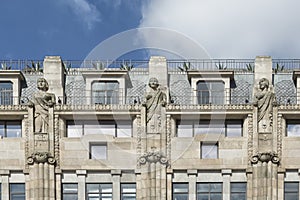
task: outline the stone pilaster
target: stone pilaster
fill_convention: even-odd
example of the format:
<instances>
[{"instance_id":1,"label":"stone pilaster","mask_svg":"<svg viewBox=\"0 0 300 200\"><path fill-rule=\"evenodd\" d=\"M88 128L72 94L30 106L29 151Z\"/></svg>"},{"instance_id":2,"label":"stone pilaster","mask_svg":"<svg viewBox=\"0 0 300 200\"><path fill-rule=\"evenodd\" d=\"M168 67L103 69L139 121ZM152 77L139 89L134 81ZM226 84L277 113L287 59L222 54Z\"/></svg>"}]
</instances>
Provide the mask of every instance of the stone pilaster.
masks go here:
<instances>
[{"instance_id":1,"label":"stone pilaster","mask_svg":"<svg viewBox=\"0 0 300 200\"><path fill-rule=\"evenodd\" d=\"M64 88L65 80L64 75L65 77L65 70L61 60L60 56L46 56L44 60L43 67L44 65L44 78L47 79L47 80L49 84L49 92L56 94L57 98L57 102L59 98L63 104L65 101L65 93Z\"/></svg>"}]
</instances>

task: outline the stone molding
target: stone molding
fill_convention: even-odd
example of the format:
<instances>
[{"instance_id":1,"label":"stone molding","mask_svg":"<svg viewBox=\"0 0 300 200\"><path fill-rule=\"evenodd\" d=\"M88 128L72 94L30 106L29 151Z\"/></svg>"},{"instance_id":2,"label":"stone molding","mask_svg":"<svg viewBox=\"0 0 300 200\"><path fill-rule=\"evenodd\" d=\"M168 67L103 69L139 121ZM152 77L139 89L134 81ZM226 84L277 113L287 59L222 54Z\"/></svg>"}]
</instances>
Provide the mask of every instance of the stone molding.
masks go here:
<instances>
[{"instance_id":1,"label":"stone molding","mask_svg":"<svg viewBox=\"0 0 300 200\"><path fill-rule=\"evenodd\" d=\"M141 105L136 104L136 105L110 104L104 105L100 105L94 104L96 105L57 105L54 107L54 111L90 111L88 110L95 111L124 111L122 110L131 111L135 111L140 112L141 108Z\"/></svg>"},{"instance_id":2,"label":"stone molding","mask_svg":"<svg viewBox=\"0 0 300 200\"><path fill-rule=\"evenodd\" d=\"M26 111L28 110L28 106L26 105L0 105L0 111Z\"/></svg>"},{"instance_id":3,"label":"stone molding","mask_svg":"<svg viewBox=\"0 0 300 200\"><path fill-rule=\"evenodd\" d=\"M169 111L179 111L183 110L187 111L189 110L196 111L194 110L201 111L208 111L219 110L217 111L224 110L235 110L239 111L239 110L243 111L247 111L252 112L253 108L253 105L249 104L233 105L226 104L222 105L211 105L207 104L203 105L179 105L169 104L167 105L166 106L166 110Z\"/></svg>"}]
</instances>

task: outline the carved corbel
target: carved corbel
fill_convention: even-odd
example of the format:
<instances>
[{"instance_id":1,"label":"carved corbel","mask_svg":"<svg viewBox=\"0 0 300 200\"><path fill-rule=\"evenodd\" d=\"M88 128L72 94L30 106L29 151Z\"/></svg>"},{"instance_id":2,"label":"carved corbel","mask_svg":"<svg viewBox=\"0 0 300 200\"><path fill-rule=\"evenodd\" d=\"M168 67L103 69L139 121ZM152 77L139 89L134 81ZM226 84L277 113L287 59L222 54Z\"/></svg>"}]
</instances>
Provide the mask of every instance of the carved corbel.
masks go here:
<instances>
[{"instance_id":1,"label":"carved corbel","mask_svg":"<svg viewBox=\"0 0 300 200\"><path fill-rule=\"evenodd\" d=\"M40 163L44 163L48 162L47 163L52 165L56 163L56 161L53 156L49 155L51 154L47 152L36 152L31 155L31 156L27 158L27 163L29 164Z\"/></svg>"}]
</instances>

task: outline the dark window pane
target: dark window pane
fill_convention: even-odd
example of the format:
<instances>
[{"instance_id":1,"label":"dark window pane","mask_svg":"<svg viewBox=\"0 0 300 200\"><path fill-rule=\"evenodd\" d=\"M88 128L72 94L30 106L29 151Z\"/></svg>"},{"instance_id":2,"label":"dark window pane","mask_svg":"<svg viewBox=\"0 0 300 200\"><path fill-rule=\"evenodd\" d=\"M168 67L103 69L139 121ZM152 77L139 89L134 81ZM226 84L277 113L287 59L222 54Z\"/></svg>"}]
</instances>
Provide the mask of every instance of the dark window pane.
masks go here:
<instances>
[{"instance_id":1,"label":"dark window pane","mask_svg":"<svg viewBox=\"0 0 300 200\"><path fill-rule=\"evenodd\" d=\"M17 183L19 184L10 184L10 200L25 200L25 184L21 183Z\"/></svg>"}]
</instances>

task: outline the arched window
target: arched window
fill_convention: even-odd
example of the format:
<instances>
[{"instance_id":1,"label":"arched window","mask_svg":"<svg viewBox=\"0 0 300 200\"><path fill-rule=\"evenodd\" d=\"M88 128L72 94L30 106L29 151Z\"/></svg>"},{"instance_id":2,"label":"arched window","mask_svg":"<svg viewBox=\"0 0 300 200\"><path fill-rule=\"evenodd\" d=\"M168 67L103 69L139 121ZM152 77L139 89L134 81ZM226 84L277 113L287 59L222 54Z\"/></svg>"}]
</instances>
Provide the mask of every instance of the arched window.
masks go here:
<instances>
[{"instance_id":1,"label":"arched window","mask_svg":"<svg viewBox=\"0 0 300 200\"><path fill-rule=\"evenodd\" d=\"M94 82L92 85L92 103L97 104L119 104L119 83L116 81L102 81L98 82Z\"/></svg>"},{"instance_id":2,"label":"arched window","mask_svg":"<svg viewBox=\"0 0 300 200\"><path fill-rule=\"evenodd\" d=\"M223 81L199 81L197 84L197 94L198 104L224 104L225 85Z\"/></svg>"},{"instance_id":3,"label":"arched window","mask_svg":"<svg viewBox=\"0 0 300 200\"><path fill-rule=\"evenodd\" d=\"M5 81L1 82L0 83L0 104L3 105L9 105L13 104L13 86L12 82L7 81L3 82Z\"/></svg>"}]
</instances>

